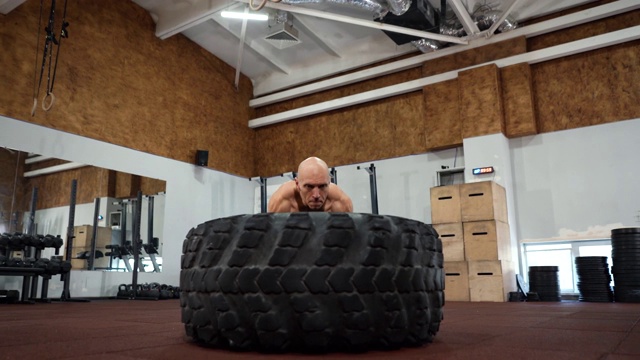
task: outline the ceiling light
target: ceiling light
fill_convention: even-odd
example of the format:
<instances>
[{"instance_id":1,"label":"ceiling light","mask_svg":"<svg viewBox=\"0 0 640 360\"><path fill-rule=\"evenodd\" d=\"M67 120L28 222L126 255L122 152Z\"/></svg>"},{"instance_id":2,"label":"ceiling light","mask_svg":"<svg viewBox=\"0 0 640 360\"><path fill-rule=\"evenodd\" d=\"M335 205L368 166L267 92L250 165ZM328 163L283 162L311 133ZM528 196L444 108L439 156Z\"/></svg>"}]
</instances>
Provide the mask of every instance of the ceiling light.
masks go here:
<instances>
[{"instance_id":1,"label":"ceiling light","mask_svg":"<svg viewBox=\"0 0 640 360\"><path fill-rule=\"evenodd\" d=\"M264 14L252 13L241 13L237 12L222 11L221 16L225 18L242 19L254 20L263 21L267 21L268 19L268 15Z\"/></svg>"}]
</instances>

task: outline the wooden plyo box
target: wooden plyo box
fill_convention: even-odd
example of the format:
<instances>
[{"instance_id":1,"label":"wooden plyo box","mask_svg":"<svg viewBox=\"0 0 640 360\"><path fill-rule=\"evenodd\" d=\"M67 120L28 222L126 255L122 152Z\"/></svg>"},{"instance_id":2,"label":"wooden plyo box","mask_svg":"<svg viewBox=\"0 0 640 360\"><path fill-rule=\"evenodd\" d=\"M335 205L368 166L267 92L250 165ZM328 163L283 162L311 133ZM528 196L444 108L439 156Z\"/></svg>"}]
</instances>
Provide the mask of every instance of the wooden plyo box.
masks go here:
<instances>
[{"instance_id":1,"label":"wooden plyo box","mask_svg":"<svg viewBox=\"0 0 640 360\"><path fill-rule=\"evenodd\" d=\"M89 225L74 226L74 232L73 247L84 247L91 246L91 241L93 234L93 226ZM97 227L96 240L96 247L103 247L107 245L111 244L111 228L101 227Z\"/></svg>"},{"instance_id":2,"label":"wooden plyo box","mask_svg":"<svg viewBox=\"0 0 640 360\"><path fill-rule=\"evenodd\" d=\"M451 223L461 222L460 185L450 185L448 186L432 187L430 190L431 216L431 220L432 224Z\"/></svg>"},{"instance_id":3,"label":"wooden plyo box","mask_svg":"<svg viewBox=\"0 0 640 360\"><path fill-rule=\"evenodd\" d=\"M460 195L461 221L464 222L490 220L496 220L508 223L506 199L506 193L504 188L496 183L491 181L484 181L486 182L466 183L460 185Z\"/></svg>"},{"instance_id":4,"label":"wooden plyo box","mask_svg":"<svg viewBox=\"0 0 640 360\"><path fill-rule=\"evenodd\" d=\"M465 259L468 261L489 260L512 260L509 225L500 221L475 221L473 222L467 222L463 223Z\"/></svg>"},{"instance_id":5,"label":"wooden plyo box","mask_svg":"<svg viewBox=\"0 0 640 360\"><path fill-rule=\"evenodd\" d=\"M469 301L470 299L468 268L468 264L464 261L458 262L444 262L445 282L445 301Z\"/></svg>"},{"instance_id":6,"label":"wooden plyo box","mask_svg":"<svg viewBox=\"0 0 640 360\"><path fill-rule=\"evenodd\" d=\"M444 223L442 224L434 224L433 227L438 233L443 245L443 254L445 262L452 261L465 261L465 254L463 234L463 223Z\"/></svg>"},{"instance_id":7,"label":"wooden plyo box","mask_svg":"<svg viewBox=\"0 0 640 360\"><path fill-rule=\"evenodd\" d=\"M495 261L468 261L469 275L469 285L470 301L475 302L487 301L490 302L504 302L508 300L508 293L512 291L516 291L515 272L514 262L509 261Z\"/></svg>"}]
</instances>

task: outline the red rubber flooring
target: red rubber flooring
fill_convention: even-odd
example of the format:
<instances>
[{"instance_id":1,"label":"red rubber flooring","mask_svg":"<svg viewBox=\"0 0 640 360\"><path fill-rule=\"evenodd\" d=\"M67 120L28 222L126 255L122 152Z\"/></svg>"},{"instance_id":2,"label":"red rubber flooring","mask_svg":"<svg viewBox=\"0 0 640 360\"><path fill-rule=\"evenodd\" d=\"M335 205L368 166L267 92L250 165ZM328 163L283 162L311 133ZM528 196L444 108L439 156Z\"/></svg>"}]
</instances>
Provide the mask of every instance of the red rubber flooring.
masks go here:
<instances>
[{"instance_id":1,"label":"red rubber flooring","mask_svg":"<svg viewBox=\"0 0 640 360\"><path fill-rule=\"evenodd\" d=\"M107 359L111 360L140 359L326 359L500 359L640 359L640 304L563 302L559 303L476 303L448 302L445 307L445 318L433 343L416 348L408 348L392 351L378 351L354 354L337 353L320 355L241 353L201 347L187 340L180 319L179 300L149 301L95 300L88 303L59 303L24 305L0 304L0 359Z\"/></svg>"}]
</instances>

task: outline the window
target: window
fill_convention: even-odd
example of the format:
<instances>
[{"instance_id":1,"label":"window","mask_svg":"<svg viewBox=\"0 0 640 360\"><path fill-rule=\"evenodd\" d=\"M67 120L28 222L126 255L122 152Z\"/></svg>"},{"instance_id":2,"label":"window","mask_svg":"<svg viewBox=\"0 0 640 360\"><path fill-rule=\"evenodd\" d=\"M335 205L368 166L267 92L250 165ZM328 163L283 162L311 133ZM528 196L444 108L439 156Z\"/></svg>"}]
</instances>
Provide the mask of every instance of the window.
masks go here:
<instances>
[{"instance_id":1,"label":"window","mask_svg":"<svg viewBox=\"0 0 640 360\"><path fill-rule=\"evenodd\" d=\"M580 292L577 287L578 277L575 268L575 258L579 256L606 256L609 267L612 265L611 254L611 242L609 238L605 240L595 240L573 241L546 243L528 243L524 244L525 257L523 269L524 269L523 277L528 278L528 266L558 266L558 277L562 294L576 294Z\"/></svg>"}]
</instances>

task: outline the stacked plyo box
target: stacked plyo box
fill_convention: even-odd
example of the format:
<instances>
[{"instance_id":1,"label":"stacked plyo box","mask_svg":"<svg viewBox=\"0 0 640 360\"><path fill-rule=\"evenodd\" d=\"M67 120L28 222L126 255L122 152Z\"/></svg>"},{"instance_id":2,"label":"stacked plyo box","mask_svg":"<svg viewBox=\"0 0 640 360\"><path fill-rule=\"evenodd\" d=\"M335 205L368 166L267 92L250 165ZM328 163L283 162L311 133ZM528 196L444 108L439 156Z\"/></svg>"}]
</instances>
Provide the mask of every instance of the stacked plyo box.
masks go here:
<instances>
[{"instance_id":1,"label":"stacked plyo box","mask_svg":"<svg viewBox=\"0 0 640 360\"><path fill-rule=\"evenodd\" d=\"M72 257L71 261L73 270L86 269L88 264L87 259L76 259L78 254L87 251L91 252L91 244L93 233L93 226L89 225L74 226L74 235L72 251ZM101 227L97 227L96 240L96 250L101 251L103 255L107 253L106 245L111 244L111 228ZM109 263L109 257L104 256L94 260L94 267L103 268L108 267Z\"/></svg>"},{"instance_id":2,"label":"stacked plyo box","mask_svg":"<svg viewBox=\"0 0 640 360\"><path fill-rule=\"evenodd\" d=\"M455 301L490 301L499 302L506 301L508 292L515 290L515 269L511 257L510 237L507 216L505 189L494 182L488 181L431 188L432 225L439 234L443 244L446 300Z\"/></svg>"}]
</instances>

